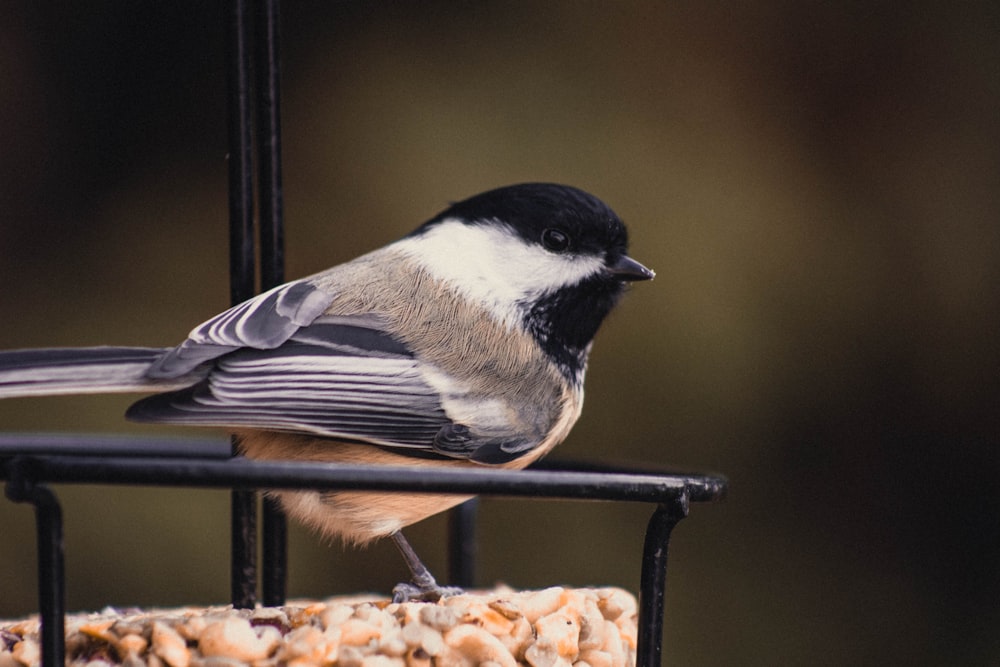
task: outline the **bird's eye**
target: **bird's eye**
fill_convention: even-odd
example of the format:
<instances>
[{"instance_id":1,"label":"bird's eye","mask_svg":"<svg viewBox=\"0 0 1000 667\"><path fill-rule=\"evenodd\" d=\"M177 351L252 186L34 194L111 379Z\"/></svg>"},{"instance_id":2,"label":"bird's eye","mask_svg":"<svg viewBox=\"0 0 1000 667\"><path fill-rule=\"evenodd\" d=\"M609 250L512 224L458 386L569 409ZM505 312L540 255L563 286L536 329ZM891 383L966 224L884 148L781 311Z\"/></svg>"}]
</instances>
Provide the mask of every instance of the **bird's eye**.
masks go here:
<instances>
[{"instance_id":1,"label":"bird's eye","mask_svg":"<svg viewBox=\"0 0 1000 667\"><path fill-rule=\"evenodd\" d=\"M544 247L553 252L560 252L564 251L569 247L570 241L569 235L559 229L549 228L542 231L541 239Z\"/></svg>"}]
</instances>

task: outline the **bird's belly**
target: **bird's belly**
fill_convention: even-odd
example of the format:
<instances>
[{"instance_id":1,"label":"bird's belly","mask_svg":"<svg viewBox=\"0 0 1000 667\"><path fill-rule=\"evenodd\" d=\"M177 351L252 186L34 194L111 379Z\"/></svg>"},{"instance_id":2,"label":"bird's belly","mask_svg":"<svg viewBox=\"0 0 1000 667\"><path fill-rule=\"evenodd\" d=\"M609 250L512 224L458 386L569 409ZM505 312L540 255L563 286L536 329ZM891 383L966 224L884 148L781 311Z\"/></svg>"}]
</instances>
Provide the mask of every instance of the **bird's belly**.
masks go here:
<instances>
[{"instance_id":1,"label":"bird's belly","mask_svg":"<svg viewBox=\"0 0 1000 667\"><path fill-rule=\"evenodd\" d=\"M390 534L404 527L459 504L472 497L467 495L408 493L386 491L372 492L344 491L291 491L271 490L267 494L277 498L290 517L330 538L339 538L349 543L362 544ZM422 459L398 454L369 445L286 433L250 431L237 434L241 452L249 458L263 460L309 461L375 466L482 467L463 460Z\"/></svg>"},{"instance_id":2,"label":"bird's belly","mask_svg":"<svg viewBox=\"0 0 1000 667\"><path fill-rule=\"evenodd\" d=\"M414 494L391 492L366 492L344 491L325 492L307 491L271 491L268 495L277 497L286 513L294 519L328 537L343 539L347 543L360 545L391 534L403 528L468 500L471 496L435 494Z\"/></svg>"},{"instance_id":3,"label":"bird's belly","mask_svg":"<svg viewBox=\"0 0 1000 667\"><path fill-rule=\"evenodd\" d=\"M288 491L274 490L267 493L277 498L290 517L330 538L339 538L348 543L361 544L386 536L406 526L460 504L474 496L428 493L333 491ZM450 468L483 468L481 464L459 459L435 459L409 456L367 444L296 434L261 431L236 431L240 451L249 458L263 460L308 461L374 466L388 466ZM572 394L547 439L524 455L499 467L510 469L521 469L538 460L565 438L580 413L582 395Z\"/></svg>"}]
</instances>

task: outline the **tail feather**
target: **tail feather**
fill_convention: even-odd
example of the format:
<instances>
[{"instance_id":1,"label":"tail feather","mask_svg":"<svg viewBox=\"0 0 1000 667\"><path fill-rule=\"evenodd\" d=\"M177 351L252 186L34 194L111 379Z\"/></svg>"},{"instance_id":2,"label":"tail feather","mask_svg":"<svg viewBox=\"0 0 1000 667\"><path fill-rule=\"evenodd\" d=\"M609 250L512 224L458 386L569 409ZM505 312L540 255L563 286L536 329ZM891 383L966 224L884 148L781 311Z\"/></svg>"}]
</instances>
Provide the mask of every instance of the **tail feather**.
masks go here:
<instances>
[{"instance_id":1,"label":"tail feather","mask_svg":"<svg viewBox=\"0 0 1000 667\"><path fill-rule=\"evenodd\" d=\"M187 387L204 378L207 373L205 369L196 369L183 377L164 379L152 379L145 377L149 366L167 350L162 348L117 347L95 347L91 348L61 348L0 351L0 398L68 394L150 392L168 391Z\"/></svg>"}]
</instances>

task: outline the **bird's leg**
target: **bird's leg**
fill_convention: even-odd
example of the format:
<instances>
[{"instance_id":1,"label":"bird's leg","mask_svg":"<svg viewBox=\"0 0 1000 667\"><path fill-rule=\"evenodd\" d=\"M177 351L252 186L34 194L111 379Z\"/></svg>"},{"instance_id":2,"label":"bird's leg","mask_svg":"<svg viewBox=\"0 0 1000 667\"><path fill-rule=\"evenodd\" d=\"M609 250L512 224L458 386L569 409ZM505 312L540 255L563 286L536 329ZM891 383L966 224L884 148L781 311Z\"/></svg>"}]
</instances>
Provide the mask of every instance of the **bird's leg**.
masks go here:
<instances>
[{"instance_id":1,"label":"bird's leg","mask_svg":"<svg viewBox=\"0 0 1000 667\"><path fill-rule=\"evenodd\" d=\"M393 588L393 602L419 601L434 602L444 597L463 593L462 589L455 587L443 587L438 585L435 579L428 569L421 561L409 543L399 530L390 535L396 545L412 575L411 583L401 583Z\"/></svg>"}]
</instances>

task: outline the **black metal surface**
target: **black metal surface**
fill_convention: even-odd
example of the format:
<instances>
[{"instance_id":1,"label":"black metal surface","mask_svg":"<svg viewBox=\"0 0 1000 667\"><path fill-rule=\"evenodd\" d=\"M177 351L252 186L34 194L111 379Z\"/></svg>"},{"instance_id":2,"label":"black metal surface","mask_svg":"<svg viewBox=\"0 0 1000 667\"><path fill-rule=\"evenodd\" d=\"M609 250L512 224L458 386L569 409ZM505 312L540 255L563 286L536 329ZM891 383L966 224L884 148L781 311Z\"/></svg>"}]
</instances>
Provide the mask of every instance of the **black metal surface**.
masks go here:
<instances>
[{"instance_id":1,"label":"black metal surface","mask_svg":"<svg viewBox=\"0 0 1000 667\"><path fill-rule=\"evenodd\" d=\"M250 20L247 0L232 0L229 7L228 44L228 101L230 272L230 301L234 305L252 297L254 293L253 194L253 173L252 110L250 100ZM231 497L232 537L231 601L238 608L252 608L256 600L256 494L252 491L234 490Z\"/></svg>"},{"instance_id":2,"label":"black metal surface","mask_svg":"<svg viewBox=\"0 0 1000 667\"><path fill-rule=\"evenodd\" d=\"M448 584L462 588L469 588L475 585L475 567L477 554L476 527L476 517L478 509L478 498L473 498L454 508L449 514L448 528L449 532Z\"/></svg>"},{"instance_id":3,"label":"black metal surface","mask_svg":"<svg viewBox=\"0 0 1000 667\"><path fill-rule=\"evenodd\" d=\"M252 609L256 602L257 497L253 490L239 489L231 492L231 602L237 609Z\"/></svg>"},{"instance_id":4,"label":"black metal surface","mask_svg":"<svg viewBox=\"0 0 1000 667\"><path fill-rule=\"evenodd\" d=\"M93 457L112 456L123 456L204 458L230 459L232 455L229 438L157 437L138 437L115 434L76 434L54 433L50 434L18 433L14 434L0 434L0 472L4 459L19 455L77 455Z\"/></svg>"},{"instance_id":5,"label":"black metal surface","mask_svg":"<svg viewBox=\"0 0 1000 667\"><path fill-rule=\"evenodd\" d=\"M255 55L256 145L258 153L258 194L261 290L265 291L285 282L284 270L283 204L281 158L280 84L280 0L257 0L255 10Z\"/></svg>"},{"instance_id":6,"label":"black metal surface","mask_svg":"<svg viewBox=\"0 0 1000 667\"><path fill-rule=\"evenodd\" d=\"M66 436L24 435L7 434L0 438L8 446L5 455L0 457L0 479L17 479L13 471L36 483L87 484L124 484L154 486L202 488L241 488L338 489L467 494L640 502L662 504L672 502L683 496L690 502L713 502L724 498L728 481L718 474L675 474L656 472L623 471L607 468L602 471L546 470L509 470L497 468L447 468L371 466L294 461L256 461L240 457L223 459L217 458L218 440L202 440L214 455L205 457L171 456L160 446L150 455L144 455L143 438L134 437L135 451L127 456L92 455L81 452L74 454L38 454L47 449L46 437L63 446ZM33 445L23 453L15 453L12 443L20 436ZM180 440L184 447L194 447L198 440ZM92 435L86 442L103 442L101 438ZM153 439L155 445L169 444L161 439Z\"/></svg>"},{"instance_id":7,"label":"black metal surface","mask_svg":"<svg viewBox=\"0 0 1000 667\"><path fill-rule=\"evenodd\" d=\"M228 488L337 489L465 494L667 503L684 494L693 502L708 502L721 499L725 495L726 479L713 475L667 475L608 472L602 473L544 470L469 469L350 465L292 461L253 461L241 458L226 460L178 458L47 456L43 457L14 457L15 464L26 460L28 473L34 480L67 484L129 484L173 487Z\"/></svg>"},{"instance_id":8,"label":"black metal surface","mask_svg":"<svg viewBox=\"0 0 1000 667\"><path fill-rule=\"evenodd\" d=\"M251 77L250 54L250 18L246 0L232 0L229 11L229 24L227 28L228 47L227 51L228 69L228 162L230 269L230 302L234 305L252 297L255 291L254 270L253 218L254 210L253 187L253 159L252 110L250 96Z\"/></svg>"},{"instance_id":9,"label":"black metal surface","mask_svg":"<svg viewBox=\"0 0 1000 667\"><path fill-rule=\"evenodd\" d=\"M265 496L262 507L262 548L261 583L262 603L266 606L279 606L285 604L287 584L287 521L284 513L274 499Z\"/></svg>"},{"instance_id":10,"label":"black metal surface","mask_svg":"<svg viewBox=\"0 0 1000 667\"><path fill-rule=\"evenodd\" d=\"M261 290L266 291L284 282L283 200L282 195L280 103L280 2L276 0L257 0L255 4L255 81L258 196ZM286 596L287 544L287 524L285 516L276 502L265 497L262 506L262 532L261 591L263 604L274 606L283 604Z\"/></svg>"},{"instance_id":11,"label":"black metal surface","mask_svg":"<svg viewBox=\"0 0 1000 667\"><path fill-rule=\"evenodd\" d=\"M639 599L639 613L636 667L660 667L662 656L662 643L664 620L665 585L669 542L672 531L679 521L688 515L689 501L686 493L682 493L668 503L660 504L649 521L644 542Z\"/></svg>"},{"instance_id":12,"label":"black metal surface","mask_svg":"<svg viewBox=\"0 0 1000 667\"><path fill-rule=\"evenodd\" d=\"M24 475L19 475L16 467L8 471L5 466L4 473L9 475L5 491L8 498L13 501L34 504L36 519L37 570L39 603L41 626L41 667L63 667L65 654L65 575L63 529L61 508L55 494L47 487Z\"/></svg>"}]
</instances>

